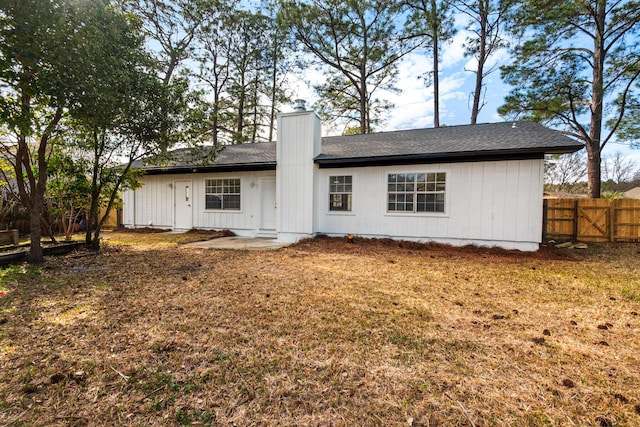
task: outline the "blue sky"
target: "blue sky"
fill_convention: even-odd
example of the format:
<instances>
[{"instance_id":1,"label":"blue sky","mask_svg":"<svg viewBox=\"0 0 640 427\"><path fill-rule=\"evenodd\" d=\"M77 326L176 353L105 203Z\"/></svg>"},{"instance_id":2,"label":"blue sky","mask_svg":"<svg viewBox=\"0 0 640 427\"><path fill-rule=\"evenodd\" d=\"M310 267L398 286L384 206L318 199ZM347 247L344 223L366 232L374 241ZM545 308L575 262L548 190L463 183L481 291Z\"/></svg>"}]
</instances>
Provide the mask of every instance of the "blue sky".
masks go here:
<instances>
[{"instance_id":1,"label":"blue sky","mask_svg":"<svg viewBox=\"0 0 640 427\"><path fill-rule=\"evenodd\" d=\"M400 65L400 72L395 86L400 92L381 92L376 95L392 102L395 106L379 129L381 131L433 127L433 88L425 86L424 82L419 76L425 72L432 70L431 57L416 51L406 57ZM468 33L463 30L457 33L451 43L442 49L442 58L440 66L440 125L452 125L469 124L470 118L471 94L474 86L475 74L464 69L474 69L474 59L464 56L463 44ZM497 109L504 103L504 98L510 92L510 87L502 82L499 70L497 69L484 80L487 87L486 104L481 111L478 119L478 123L497 122L506 120L497 113ZM312 87L314 83L323 82L324 76L320 69L307 69L292 79L292 90L294 97L308 100L307 105L311 105L317 98ZM640 149L632 149L626 144L618 144L609 142L602 153L606 156L618 151L631 158L640 166ZM506 49L496 53L490 60L490 65L509 63L510 54ZM323 128L323 134L336 134L341 130ZM457 22L459 29L464 26L464 22Z\"/></svg>"}]
</instances>

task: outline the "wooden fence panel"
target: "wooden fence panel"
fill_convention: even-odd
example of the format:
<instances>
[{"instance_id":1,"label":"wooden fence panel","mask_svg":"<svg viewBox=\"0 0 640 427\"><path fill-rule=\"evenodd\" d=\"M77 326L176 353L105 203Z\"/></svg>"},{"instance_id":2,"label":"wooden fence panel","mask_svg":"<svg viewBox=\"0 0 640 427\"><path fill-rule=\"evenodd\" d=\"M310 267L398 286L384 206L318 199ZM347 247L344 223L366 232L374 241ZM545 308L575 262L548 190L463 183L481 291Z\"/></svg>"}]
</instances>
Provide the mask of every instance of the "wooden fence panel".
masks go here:
<instances>
[{"instance_id":1,"label":"wooden fence panel","mask_svg":"<svg viewBox=\"0 0 640 427\"><path fill-rule=\"evenodd\" d=\"M613 240L618 241L640 241L640 200L632 199L616 199L613 208Z\"/></svg>"},{"instance_id":2,"label":"wooden fence panel","mask_svg":"<svg viewBox=\"0 0 640 427\"><path fill-rule=\"evenodd\" d=\"M569 241L574 240L589 242L624 241L640 241L640 200L630 199L550 199L544 201L543 226L543 240Z\"/></svg>"},{"instance_id":3,"label":"wooden fence panel","mask_svg":"<svg viewBox=\"0 0 640 427\"><path fill-rule=\"evenodd\" d=\"M610 240L612 224L610 215L612 200L606 199L582 199L577 202L578 207L577 209L578 221L577 234L576 239L580 241L602 242Z\"/></svg>"},{"instance_id":4,"label":"wooden fence panel","mask_svg":"<svg viewBox=\"0 0 640 427\"><path fill-rule=\"evenodd\" d=\"M544 201L544 209L543 240L554 240L565 241L572 240L576 233L576 200L572 199L549 199Z\"/></svg>"}]
</instances>

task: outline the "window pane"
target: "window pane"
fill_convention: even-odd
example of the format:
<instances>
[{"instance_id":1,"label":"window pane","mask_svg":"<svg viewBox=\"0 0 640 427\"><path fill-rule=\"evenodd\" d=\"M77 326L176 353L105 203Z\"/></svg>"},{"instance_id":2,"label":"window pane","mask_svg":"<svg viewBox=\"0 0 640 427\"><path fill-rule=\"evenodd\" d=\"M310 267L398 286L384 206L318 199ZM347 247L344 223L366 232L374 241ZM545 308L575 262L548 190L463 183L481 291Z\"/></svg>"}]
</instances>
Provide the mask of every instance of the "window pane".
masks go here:
<instances>
[{"instance_id":1,"label":"window pane","mask_svg":"<svg viewBox=\"0 0 640 427\"><path fill-rule=\"evenodd\" d=\"M205 209L240 210L241 179L205 179Z\"/></svg>"},{"instance_id":2,"label":"window pane","mask_svg":"<svg viewBox=\"0 0 640 427\"><path fill-rule=\"evenodd\" d=\"M330 211L351 211L351 194L332 194L330 198Z\"/></svg>"},{"instance_id":3,"label":"window pane","mask_svg":"<svg viewBox=\"0 0 640 427\"><path fill-rule=\"evenodd\" d=\"M420 172L418 173L388 174L387 195L388 193L387 207L388 211L419 212L444 212L444 196L446 192L446 187L445 183L446 173L442 172Z\"/></svg>"},{"instance_id":4,"label":"window pane","mask_svg":"<svg viewBox=\"0 0 640 427\"><path fill-rule=\"evenodd\" d=\"M329 210L334 211L351 211L352 176L348 175L343 176L329 176Z\"/></svg>"},{"instance_id":5,"label":"window pane","mask_svg":"<svg viewBox=\"0 0 640 427\"><path fill-rule=\"evenodd\" d=\"M225 195L223 199L224 202L223 209L228 210L240 210L240 195Z\"/></svg>"},{"instance_id":6,"label":"window pane","mask_svg":"<svg viewBox=\"0 0 640 427\"><path fill-rule=\"evenodd\" d=\"M205 208L208 209L221 209L222 205L222 200L219 196L213 195L206 195L206 204Z\"/></svg>"}]
</instances>

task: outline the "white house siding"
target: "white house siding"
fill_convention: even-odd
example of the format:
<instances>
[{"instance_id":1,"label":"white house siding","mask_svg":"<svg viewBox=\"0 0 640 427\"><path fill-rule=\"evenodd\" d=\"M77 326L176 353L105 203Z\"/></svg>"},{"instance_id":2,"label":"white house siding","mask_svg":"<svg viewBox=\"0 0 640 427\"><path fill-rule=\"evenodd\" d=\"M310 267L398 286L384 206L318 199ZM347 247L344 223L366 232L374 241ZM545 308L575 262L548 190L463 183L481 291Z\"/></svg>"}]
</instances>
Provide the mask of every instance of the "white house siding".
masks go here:
<instances>
[{"instance_id":1,"label":"white house siding","mask_svg":"<svg viewBox=\"0 0 640 427\"><path fill-rule=\"evenodd\" d=\"M320 144L321 138L319 118L313 112L305 111L279 115L278 120L276 201L278 209L277 224L278 240L285 241L296 241L303 237L312 237L315 227L313 215L314 209L314 175L315 167L313 159L320 151Z\"/></svg>"},{"instance_id":2,"label":"white house siding","mask_svg":"<svg viewBox=\"0 0 640 427\"><path fill-rule=\"evenodd\" d=\"M374 237L390 237L400 239L443 242L456 245L473 244L524 250L537 250L542 228L543 160L520 160L513 161L478 162L425 165L318 169L316 176L316 232L332 235L353 234ZM445 213L405 213L387 212L387 174L392 173L410 173L414 172L446 172ZM353 212L341 213L329 212L329 175L353 175Z\"/></svg>"},{"instance_id":3,"label":"white house siding","mask_svg":"<svg viewBox=\"0 0 640 427\"><path fill-rule=\"evenodd\" d=\"M142 187L134 191L125 191L123 219L126 227L174 228L174 191L173 186L176 181L192 181L192 220L193 228L212 229L228 229L241 236L255 236L261 225L261 179L275 179L275 171L261 171L257 172L178 174L173 175L149 175L142 178ZM227 210L223 211L205 210L205 180L213 178L239 178L241 182L241 210L237 211Z\"/></svg>"}]
</instances>

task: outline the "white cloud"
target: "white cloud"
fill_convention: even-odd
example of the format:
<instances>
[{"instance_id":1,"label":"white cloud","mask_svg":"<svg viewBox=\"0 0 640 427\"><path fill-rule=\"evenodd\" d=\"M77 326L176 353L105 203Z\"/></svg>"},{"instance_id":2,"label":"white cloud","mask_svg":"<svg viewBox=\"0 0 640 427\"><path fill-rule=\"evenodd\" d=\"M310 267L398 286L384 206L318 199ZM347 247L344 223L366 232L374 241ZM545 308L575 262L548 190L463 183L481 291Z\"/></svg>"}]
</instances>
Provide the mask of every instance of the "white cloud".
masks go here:
<instances>
[{"instance_id":1,"label":"white cloud","mask_svg":"<svg viewBox=\"0 0 640 427\"><path fill-rule=\"evenodd\" d=\"M464 49L463 45L468 35L468 31L462 30L456 33L450 43L445 44L442 48L441 57L441 70L445 70L451 67L457 66L465 60Z\"/></svg>"}]
</instances>

